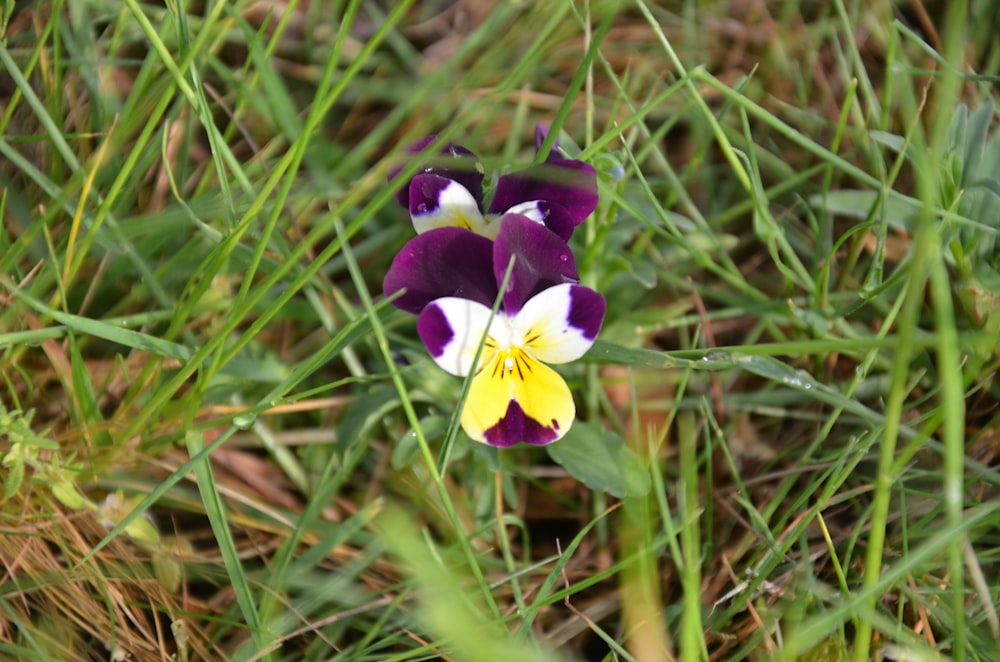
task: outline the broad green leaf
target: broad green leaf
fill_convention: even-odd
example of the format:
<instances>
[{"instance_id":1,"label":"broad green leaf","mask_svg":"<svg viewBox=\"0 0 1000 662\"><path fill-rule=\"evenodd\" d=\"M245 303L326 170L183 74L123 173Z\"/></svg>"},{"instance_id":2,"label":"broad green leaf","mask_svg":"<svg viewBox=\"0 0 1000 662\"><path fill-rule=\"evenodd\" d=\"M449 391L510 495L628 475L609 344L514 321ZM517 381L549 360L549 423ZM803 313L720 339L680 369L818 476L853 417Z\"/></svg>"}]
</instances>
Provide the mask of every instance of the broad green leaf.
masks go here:
<instances>
[{"instance_id":1,"label":"broad green leaf","mask_svg":"<svg viewBox=\"0 0 1000 662\"><path fill-rule=\"evenodd\" d=\"M965 188L979 170L979 165L988 141L989 128L992 122L994 114L994 107L991 101L987 101L974 110L969 116L967 123L964 147L964 160L962 172L962 184Z\"/></svg>"},{"instance_id":2,"label":"broad green leaf","mask_svg":"<svg viewBox=\"0 0 1000 662\"><path fill-rule=\"evenodd\" d=\"M22 462L16 462L11 465L4 482L4 497L8 499L12 498L19 490L23 481L25 473L25 464Z\"/></svg>"},{"instance_id":3,"label":"broad green leaf","mask_svg":"<svg viewBox=\"0 0 1000 662\"><path fill-rule=\"evenodd\" d=\"M152 556L152 565L154 576L163 588L170 593L175 593L179 591L184 574L183 566L168 554L161 552L155 552Z\"/></svg>"},{"instance_id":4,"label":"broad green leaf","mask_svg":"<svg viewBox=\"0 0 1000 662\"><path fill-rule=\"evenodd\" d=\"M610 260L610 264L613 264L615 268L629 275L644 288L648 290L654 288L657 283L657 274L654 266L648 262L643 261L639 262L627 259L624 255L618 255Z\"/></svg>"},{"instance_id":5,"label":"broad green leaf","mask_svg":"<svg viewBox=\"0 0 1000 662\"><path fill-rule=\"evenodd\" d=\"M566 469L572 476L593 490L607 492L619 498L644 496L649 491L651 484L650 478L640 458L625 444L623 439L615 433L595 424L577 421L563 439L546 447L551 458Z\"/></svg>"},{"instance_id":6,"label":"broad green leaf","mask_svg":"<svg viewBox=\"0 0 1000 662\"><path fill-rule=\"evenodd\" d=\"M229 361L220 372L224 379L228 378L238 382L247 381L261 383L279 383L288 378L290 371L289 366L272 350L260 352L258 357L245 350Z\"/></svg>"},{"instance_id":7,"label":"broad green leaf","mask_svg":"<svg viewBox=\"0 0 1000 662\"><path fill-rule=\"evenodd\" d=\"M51 493L64 505L73 510L81 510L88 504L87 500L81 495L76 486L69 479L57 479L51 486Z\"/></svg>"},{"instance_id":8,"label":"broad green leaf","mask_svg":"<svg viewBox=\"0 0 1000 662\"><path fill-rule=\"evenodd\" d=\"M829 192L825 197L818 195L812 196L809 200L810 204L816 207L823 205L826 212L845 217L863 220L869 217L882 194L876 191L856 190L839 190ZM920 203L915 200L897 197L888 197L883 201L886 220L894 227L905 229L909 223L909 219L920 211Z\"/></svg>"},{"instance_id":9,"label":"broad green leaf","mask_svg":"<svg viewBox=\"0 0 1000 662\"><path fill-rule=\"evenodd\" d=\"M503 465L499 449L480 442L475 442L465 436L464 441L472 451L473 456L483 463L486 468L491 472L500 471Z\"/></svg>"},{"instance_id":10,"label":"broad green leaf","mask_svg":"<svg viewBox=\"0 0 1000 662\"><path fill-rule=\"evenodd\" d=\"M897 153L899 153L905 148L906 144L905 138L901 135L879 130L874 130L869 132L869 137L877 143L887 147Z\"/></svg>"}]
</instances>

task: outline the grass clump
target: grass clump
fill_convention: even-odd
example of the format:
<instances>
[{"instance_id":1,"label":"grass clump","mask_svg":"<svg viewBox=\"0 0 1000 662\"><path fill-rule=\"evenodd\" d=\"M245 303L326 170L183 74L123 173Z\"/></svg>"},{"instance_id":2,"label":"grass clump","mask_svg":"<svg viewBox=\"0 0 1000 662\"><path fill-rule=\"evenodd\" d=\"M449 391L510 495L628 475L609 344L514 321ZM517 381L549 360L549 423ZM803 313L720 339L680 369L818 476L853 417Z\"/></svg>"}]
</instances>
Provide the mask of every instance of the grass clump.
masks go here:
<instances>
[{"instance_id":1,"label":"grass clump","mask_svg":"<svg viewBox=\"0 0 1000 662\"><path fill-rule=\"evenodd\" d=\"M998 62L988 2L955 8L930 4L684 3L289 2L121 3L54 1L6 4L0 23L0 428L0 657L15 659L342 660L740 660L996 659L1000 644L998 361L1000 271L995 90ZM583 283L605 294L609 308L600 339L584 360L561 370L577 396L578 420L569 436L548 449L495 450L467 440L453 423L462 385L432 364L409 319L380 296L382 274L413 231L386 178L406 144L432 133L476 151L491 176L529 164L535 123L549 124L561 150L597 168L601 205L572 238Z\"/></svg>"}]
</instances>

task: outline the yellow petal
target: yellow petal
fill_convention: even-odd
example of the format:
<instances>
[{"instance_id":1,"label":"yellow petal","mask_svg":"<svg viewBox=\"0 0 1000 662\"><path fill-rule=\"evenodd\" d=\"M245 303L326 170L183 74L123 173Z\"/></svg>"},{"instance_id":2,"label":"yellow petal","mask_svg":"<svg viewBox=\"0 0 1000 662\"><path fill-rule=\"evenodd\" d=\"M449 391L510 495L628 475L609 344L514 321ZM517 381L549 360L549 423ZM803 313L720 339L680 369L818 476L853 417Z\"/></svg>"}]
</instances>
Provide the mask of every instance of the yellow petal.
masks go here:
<instances>
[{"instance_id":1,"label":"yellow petal","mask_svg":"<svg viewBox=\"0 0 1000 662\"><path fill-rule=\"evenodd\" d=\"M533 358L529 353L518 347L500 351L474 376L461 418L462 427L471 438L494 446L505 447L521 443L540 445L556 441L568 431L575 417L575 405L569 387L557 372Z\"/></svg>"}]
</instances>

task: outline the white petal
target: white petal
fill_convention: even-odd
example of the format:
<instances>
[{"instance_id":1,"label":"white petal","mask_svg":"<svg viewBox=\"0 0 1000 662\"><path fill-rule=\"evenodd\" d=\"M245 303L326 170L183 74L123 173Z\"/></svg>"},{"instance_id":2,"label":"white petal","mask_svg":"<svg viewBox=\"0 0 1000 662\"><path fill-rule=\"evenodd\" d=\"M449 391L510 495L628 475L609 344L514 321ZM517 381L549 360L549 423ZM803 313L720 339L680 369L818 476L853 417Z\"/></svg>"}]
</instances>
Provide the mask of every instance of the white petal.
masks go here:
<instances>
[{"instance_id":1,"label":"white petal","mask_svg":"<svg viewBox=\"0 0 1000 662\"><path fill-rule=\"evenodd\" d=\"M540 361L553 364L565 363L580 358L593 344L600 329L605 310L604 298L596 292L586 287L574 284L561 284L547 289L531 298L511 321L512 333L511 340L513 345L523 347Z\"/></svg>"},{"instance_id":2,"label":"white petal","mask_svg":"<svg viewBox=\"0 0 1000 662\"><path fill-rule=\"evenodd\" d=\"M538 205L538 201L530 201L520 203L508 209L504 214L518 214L524 216L537 223L544 225L544 214Z\"/></svg>"},{"instance_id":3,"label":"white petal","mask_svg":"<svg viewBox=\"0 0 1000 662\"><path fill-rule=\"evenodd\" d=\"M411 217L417 234L441 227L463 227L479 234L484 234L486 222L472 194L462 184L452 181L437 192L436 200L431 199L411 209ZM411 200L415 197L411 192Z\"/></svg>"},{"instance_id":4,"label":"white petal","mask_svg":"<svg viewBox=\"0 0 1000 662\"><path fill-rule=\"evenodd\" d=\"M427 305L421 313L417 325L418 332L436 363L443 369L456 376L466 376L472 368L474 359L482 343L481 365L490 360L500 348L505 348L509 345L510 334L506 319L500 312L493 320L493 324L489 326L491 310L478 302L455 297L446 297L434 301Z\"/></svg>"}]
</instances>

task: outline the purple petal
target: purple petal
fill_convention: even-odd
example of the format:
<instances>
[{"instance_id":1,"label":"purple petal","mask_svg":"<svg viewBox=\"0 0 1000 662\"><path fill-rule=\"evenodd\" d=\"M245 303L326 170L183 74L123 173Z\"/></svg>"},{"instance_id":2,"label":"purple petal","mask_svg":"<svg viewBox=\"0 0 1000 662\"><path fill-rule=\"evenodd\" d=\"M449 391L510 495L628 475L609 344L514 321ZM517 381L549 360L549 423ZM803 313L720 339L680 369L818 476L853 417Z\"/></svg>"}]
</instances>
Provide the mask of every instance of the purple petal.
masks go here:
<instances>
[{"instance_id":1,"label":"purple petal","mask_svg":"<svg viewBox=\"0 0 1000 662\"><path fill-rule=\"evenodd\" d=\"M383 293L389 296L405 288L406 292L392 302L396 307L417 314L430 302L439 298L453 296L473 300L491 308L498 293L498 286L493 271L493 241L464 229L449 227L437 229L418 235L406 243L394 259L383 281Z\"/></svg>"},{"instance_id":2,"label":"purple petal","mask_svg":"<svg viewBox=\"0 0 1000 662\"><path fill-rule=\"evenodd\" d=\"M454 339L455 334L442 308L429 303L423 310L418 318L417 331L432 357L436 358L442 356L450 343Z\"/></svg>"},{"instance_id":3,"label":"purple petal","mask_svg":"<svg viewBox=\"0 0 1000 662\"><path fill-rule=\"evenodd\" d=\"M540 123L536 123L535 128L535 147L536 153L539 151L550 130L548 125ZM562 158L559 148L558 138L554 142L546 158L546 162L551 162Z\"/></svg>"},{"instance_id":4,"label":"purple petal","mask_svg":"<svg viewBox=\"0 0 1000 662\"><path fill-rule=\"evenodd\" d=\"M568 318L569 325L580 330L582 336L589 340L595 340L601 329L606 309L606 303L604 297L592 289L580 286L571 287L570 294L571 301Z\"/></svg>"},{"instance_id":5,"label":"purple petal","mask_svg":"<svg viewBox=\"0 0 1000 662\"><path fill-rule=\"evenodd\" d=\"M503 309L509 316L517 313L528 299L541 291L558 284L578 281L579 277L573 255L565 241L542 225L524 216L516 214L507 214L499 221L501 225L493 247L493 268L497 287L503 282L511 257L515 257L514 266L506 290L503 295Z\"/></svg>"},{"instance_id":6,"label":"purple petal","mask_svg":"<svg viewBox=\"0 0 1000 662\"><path fill-rule=\"evenodd\" d=\"M449 143L443 146L438 155L424 153L426 147L438 137L431 135L410 145L407 149L413 154L419 154L421 160L425 162L418 172L436 174L458 182L472 194L480 208L482 207L482 189L483 169L477 160L475 154L462 146ZM410 208L410 192L409 185L404 185L395 194L396 201L405 208ZM388 180L392 181L402 169L400 165L389 170Z\"/></svg>"},{"instance_id":7,"label":"purple petal","mask_svg":"<svg viewBox=\"0 0 1000 662\"><path fill-rule=\"evenodd\" d=\"M503 176L499 179L494 197L490 206L490 214L502 213L518 204L535 200L559 204L568 212L574 225L579 225L597 207L598 199L596 173L593 167L584 162L570 159L558 159L553 161Z\"/></svg>"},{"instance_id":8,"label":"purple petal","mask_svg":"<svg viewBox=\"0 0 1000 662\"><path fill-rule=\"evenodd\" d=\"M471 372L479 347L489 335L492 319L502 331L503 323L500 317L493 318L491 309L475 301L453 297L444 297L431 302L421 311L417 323L417 331L435 362L450 374L463 377ZM484 348L484 360L491 356L489 349Z\"/></svg>"},{"instance_id":9,"label":"purple petal","mask_svg":"<svg viewBox=\"0 0 1000 662\"><path fill-rule=\"evenodd\" d=\"M407 151L415 154L424 151L426 147L438 137L437 134L431 134L423 138L414 142L407 146Z\"/></svg>"},{"instance_id":10,"label":"purple petal","mask_svg":"<svg viewBox=\"0 0 1000 662\"><path fill-rule=\"evenodd\" d=\"M409 189L409 209L412 214L424 214L439 207L440 193L451 185L455 181L436 174L422 173L414 176L410 182Z\"/></svg>"},{"instance_id":11,"label":"purple petal","mask_svg":"<svg viewBox=\"0 0 1000 662\"><path fill-rule=\"evenodd\" d=\"M486 235L486 223L473 196L457 181L435 174L417 174L411 181L409 198L411 218L418 234L440 227L459 227L471 230L479 234Z\"/></svg>"},{"instance_id":12,"label":"purple petal","mask_svg":"<svg viewBox=\"0 0 1000 662\"><path fill-rule=\"evenodd\" d=\"M551 443L560 438L566 432L558 430L558 424L554 419L552 423L553 427L548 427L527 416L516 400L510 400L505 416L495 425L485 431L485 440L487 444L497 447L505 448L521 443L536 445L543 445Z\"/></svg>"},{"instance_id":13,"label":"purple petal","mask_svg":"<svg viewBox=\"0 0 1000 662\"><path fill-rule=\"evenodd\" d=\"M510 209L506 213L523 215L534 221L544 225L565 241L569 240L577 224L567 210L559 204L546 201L537 200L519 204Z\"/></svg>"},{"instance_id":14,"label":"purple petal","mask_svg":"<svg viewBox=\"0 0 1000 662\"><path fill-rule=\"evenodd\" d=\"M548 134L549 130L549 126L542 123L536 123L535 128L535 150L538 151Z\"/></svg>"}]
</instances>

